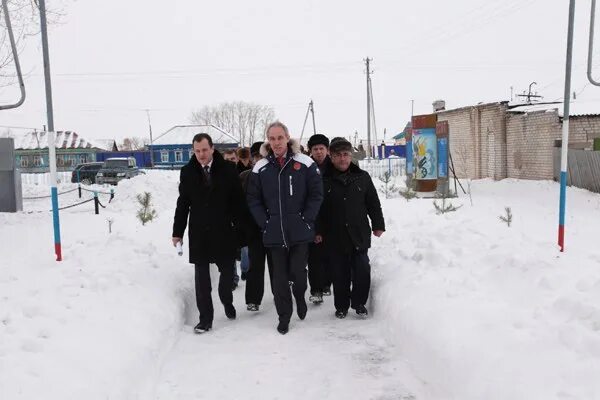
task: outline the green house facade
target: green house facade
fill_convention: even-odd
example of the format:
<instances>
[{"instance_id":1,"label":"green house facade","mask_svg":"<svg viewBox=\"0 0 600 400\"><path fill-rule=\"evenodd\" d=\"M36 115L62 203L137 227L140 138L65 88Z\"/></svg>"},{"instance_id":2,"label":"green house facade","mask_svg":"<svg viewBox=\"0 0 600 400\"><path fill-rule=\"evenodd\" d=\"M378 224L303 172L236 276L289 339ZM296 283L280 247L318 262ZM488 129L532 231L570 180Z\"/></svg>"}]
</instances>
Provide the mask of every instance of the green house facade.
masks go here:
<instances>
[{"instance_id":1,"label":"green house facade","mask_svg":"<svg viewBox=\"0 0 600 400\"><path fill-rule=\"evenodd\" d=\"M105 143L99 144L93 143L84 139L75 132L67 131L57 131L55 139L57 171L72 171L77 164L96 161L96 153L108 150ZM20 137L15 138L15 163L22 173L41 173L50 171L49 170L48 132L35 132L28 133Z\"/></svg>"}]
</instances>

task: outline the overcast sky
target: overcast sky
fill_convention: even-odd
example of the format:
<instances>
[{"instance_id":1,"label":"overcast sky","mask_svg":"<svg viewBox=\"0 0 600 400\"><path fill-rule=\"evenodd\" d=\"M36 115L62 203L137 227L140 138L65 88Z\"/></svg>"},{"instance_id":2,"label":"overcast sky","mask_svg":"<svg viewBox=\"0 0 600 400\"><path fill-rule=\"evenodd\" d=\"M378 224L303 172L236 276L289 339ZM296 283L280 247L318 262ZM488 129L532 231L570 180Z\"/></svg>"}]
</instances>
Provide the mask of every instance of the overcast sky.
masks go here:
<instances>
[{"instance_id":1,"label":"overcast sky","mask_svg":"<svg viewBox=\"0 0 600 400\"><path fill-rule=\"evenodd\" d=\"M405 1L305 0L292 2L269 0L192 1L116 0L66 2L62 23L50 27L50 48L56 130L72 130L89 139L148 135L147 108L150 112L155 137L175 125L188 123L191 111L205 105L240 100L272 105L278 118L289 126L293 136L299 136L309 100L314 100L317 130L331 137L353 135L354 131L366 138L366 93L364 57L373 57L373 90L378 138L387 127L387 138L400 131L410 118L412 98L416 114L430 112L433 99L445 99L448 108L509 99L511 85L520 94L532 81L545 100L556 100L563 96L568 0L505 0ZM28 40L21 60L23 69L31 72L26 81L27 102L16 110L0 111L0 125L41 128L46 122L40 40L38 35ZM590 1L578 1L573 87L584 98L600 98L600 89L586 84L585 69ZM0 102L6 103L18 97L17 86L0 90Z\"/></svg>"}]
</instances>

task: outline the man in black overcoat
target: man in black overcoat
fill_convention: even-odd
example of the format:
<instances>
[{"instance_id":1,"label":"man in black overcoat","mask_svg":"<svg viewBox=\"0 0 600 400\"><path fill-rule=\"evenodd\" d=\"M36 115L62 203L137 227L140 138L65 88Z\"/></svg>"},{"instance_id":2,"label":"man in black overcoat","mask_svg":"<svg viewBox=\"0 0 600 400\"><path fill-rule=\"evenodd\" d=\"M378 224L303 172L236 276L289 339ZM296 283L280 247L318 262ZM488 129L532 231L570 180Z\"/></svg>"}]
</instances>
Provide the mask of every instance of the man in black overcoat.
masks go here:
<instances>
[{"instance_id":1,"label":"man in black overcoat","mask_svg":"<svg viewBox=\"0 0 600 400\"><path fill-rule=\"evenodd\" d=\"M188 225L189 262L195 265L195 285L197 306L200 314L200 320L195 329L196 334L211 330L214 314L209 264L215 262L220 272L218 293L228 319L236 319L236 311L233 305L232 287L234 266L237 248L241 245L238 233L244 230L249 218L237 169L235 164L225 161L219 152L215 151L211 137L207 134L202 133L194 136L192 144L194 155L186 165L181 169L178 199L174 219L172 239L174 245L181 241Z\"/></svg>"}]
</instances>

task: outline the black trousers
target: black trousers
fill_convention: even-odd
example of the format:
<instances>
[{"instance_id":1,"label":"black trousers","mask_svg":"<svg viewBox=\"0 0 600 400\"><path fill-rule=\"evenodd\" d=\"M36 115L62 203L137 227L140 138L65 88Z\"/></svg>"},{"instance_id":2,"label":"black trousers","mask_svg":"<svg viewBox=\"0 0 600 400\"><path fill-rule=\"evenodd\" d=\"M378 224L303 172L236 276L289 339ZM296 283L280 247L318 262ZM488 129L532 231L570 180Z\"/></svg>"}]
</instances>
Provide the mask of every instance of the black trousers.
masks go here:
<instances>
[{"instance_id":1,"label":"black trousers","mask_svg":"<svg viewBox=\"0 0 600 400\"><path fill-rule=\"evenodd\" d=\"M264 246L261 239L249 243L248 247L249 269L247 273L245 297L246 304L255 304L260 305L262 301L264 293L264 286L265 258L267 262L269 277L273 292L273 276L272 259L270 254Z\"/></svg>"},{"instance_id":2,"label":"black trousers","mask_svg":"<svg viewBox=\"0 0 600 400\"><path fill-rule=\"evenodd\" d=\"M214 311L212 299L212 291L210 273L210 262L207 260L200 263L195 264L195 281L196 301L200 316L200 323L212 323L214 316ZM223 305L233 304L232 286L233 282L233 268L236 256L232 255L231 257L222 257L217 260L216 264L219 270L220 274L218 290L220 300Z\"/></svg>"},{"instance_id":3,"label":"black trousers","mask_svg":"<svg viewBox=\"0 0 600 400\"><path fill-rule=\"evenodd\" d=\"M297 304L305 301L304 297L307 287L307 270L308 244L300 244L287 247L275 247L269 248L272 257L273 267L273 282L274 301L280 322L289 322L291 318L293 310L292 297L291 293L292 291ZM291 290L289 284L290 280L294 283Z\"/></svg>"},{"instance_id":4,"label":"black trousers","mask_svg":"<svg viewBox=\"0 0 600 400\"><path fill-rule=\"evenodd\" d=\"M308 266L308 278L310 286L310 292L312 296L317 293L321 293L326 289L330 288L332 281L327 255L323 244L310 243L309 245Z\"/></svg>"},{"instance_id":5,"label":"black trousers","mask_svg":"<svg viewBox=\"0 0 600 400\"><path fill-rule=\"evenodd\" d=\"M347 311L349 307L355 308L360 305L365 305L368 299L370 288L370 265L367 250L362 250L349 253L342 253L334 251L329 251L328 255L333 275L334 303L336 310L340 310Z\"/></svg>"}]
</instances>

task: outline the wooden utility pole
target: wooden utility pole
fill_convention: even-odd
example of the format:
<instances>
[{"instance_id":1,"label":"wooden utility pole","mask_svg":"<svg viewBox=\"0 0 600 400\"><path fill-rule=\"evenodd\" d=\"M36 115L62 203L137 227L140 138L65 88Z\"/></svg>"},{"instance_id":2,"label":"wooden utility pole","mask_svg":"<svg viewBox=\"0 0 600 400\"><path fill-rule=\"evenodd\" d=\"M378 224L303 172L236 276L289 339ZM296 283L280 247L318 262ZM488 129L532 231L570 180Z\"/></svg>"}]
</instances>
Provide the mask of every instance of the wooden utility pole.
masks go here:
<instances>
[{"instance_id":1,"label":"wooden utility pole","mask_svg":"<svg viewBox=\"0 0 600 400\"><path fill-rule=\"evenodd\" d=\"M365 61L366 65L367 89L367 148L368 146L367 153L367 157L372 157L371 136L371 95L370 84L371 86L370 77L371 73L370 69L370 65L371 59L367 57L364 61Z\"/></svg>"}]
</instances>

